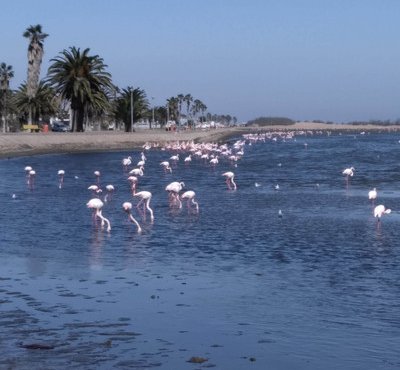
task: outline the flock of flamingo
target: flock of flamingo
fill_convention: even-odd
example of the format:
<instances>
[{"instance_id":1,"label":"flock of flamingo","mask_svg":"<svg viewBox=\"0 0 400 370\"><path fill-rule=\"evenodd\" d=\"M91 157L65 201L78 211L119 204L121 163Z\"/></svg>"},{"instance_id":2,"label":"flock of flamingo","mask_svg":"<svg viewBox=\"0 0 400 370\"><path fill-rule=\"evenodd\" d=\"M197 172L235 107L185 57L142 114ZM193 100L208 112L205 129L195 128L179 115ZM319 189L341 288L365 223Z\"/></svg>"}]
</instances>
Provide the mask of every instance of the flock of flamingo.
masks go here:
<instances>
[{"instance_id":1,"label":"flock of flamingo","mask_svg":"<svg viewBox=\"0 0 400 370\"><path fill-rule=\"evenodd\" d=\"M386 208L383 204L378 204L380 205L375 206L375 201L377 198L377 192L376 188L374 188L368 192L368 198L372 203L375 207L374 208L374 217L377 218L378 222L379 223L383 215L391 213L391 209ZM343 170L342 174L345 175L346 182L346 186L348 186L349 182L349 178L354 176L355 169L352 165L352 167L346 168Z\"/></svg>"},{"instance_id":2,"label":"flock of flamingo","mask_svg":"<svg viewBox=\"0 0 400 370\"><path fill-rule=\"evenodd\" d=\"M169 158L160 162L161 170L168 174L174 172L170 163L176 166L183 154L188 153L182 161L188 166L192 160L199 159L207 162L214 167L219 163L219 157L225 158L235 167L243 155L243 148L246 140L238 140L230 148L227 143L222 145L211 143L196 144L192 142L173 142L162 145L158 143L146 143L135 166L133 158L129 156L121 160L122 169L130 188L131 199L122 203L122 210L128 214L128 221L135 225L138 233L142 233L142 228L139 222L133 215L135 208L142 215L144 222L148 213L151 221L149 222L154 223L154 212L150 205L152 195L150 191L138 189L141 177L144 176L147 159L145 152L153 148L159 149L166 152L174 152ZM104 196L101 184L101 174L98 169L93 172L95 180L87 189L91 194L91 198L85 205L92 210L92 217L94 225L100 224L101 228L111 232L111 225L110 220L102 214L106 203L111 200L115 189L114 185L110 184L105 186L106 193ZM187 205L188 212L199 213L199 204L194 190L184 190L186 184L182 181L173 181L165 187L170 207L181 209L184 201ZM25 167L27 188L34 190L36 173L30 165ZM237 186L234 180L235 176L234 172L228 171L223 173L228 190L236 190ZM65 170L60 169L57 173L58 177L58 188L62 189L64 185ZM137 198L137 204L133 203Z\"/></svg>"},{"instance_id":3,"label":"flock of flamingo","mask_svg":"<svg viewBox=\"0 0 400 370\"><path fill-rule=\"evenodd\" d=\"M131 156L121 159L122 169L130 186L131 199L122 203L122 210L128 214L128 220L136 226L138 234L142 232L142 228L139 222L133 215L134 208L133 199L137 199L136 209L141 212L144 222L148 213L150 217L150 223L154 222L154 212L150 205L152 193L145 190L138 191L140 177L144 176L147 160L145 152L153 148L174 154L159 163L162 169L166 174L172 174L173 170L172 162L175 166L184 155L183 162L188 166L195 158L208 162L209 166L216 167L222 159L230 162L233 167L237 167L237 163L243 156L246 143L250 145L255 142L271 140L276 141L278 137L283 140L293 139L295 132L272 132L268 133L243 135L243 139L235 141L231 146L227 144L185 142L175 142L163 144L157 143L146 143L135 166ZM111 223L103 214L104 204L111 200L115 189L113 184L105 185L106 193L102 201L103 191L100 184L101 173L97 170L93 172L97 183L89 185L87 189L91 192L92 197L85 205L92 210L93 223L97 226L100 221L101 228L111 232ZM194 190L184 190L186 184L182 181L175 181L170 183L165 187L170 207L182 209L182 201L186 201L189 212L199 213L199 204L196 199L196 194ZM234 172L228 171L221 174L225 179L227 189L234 192L237 188ZM25 169L27 186L30 190L34 189L36 171L30 166L26 166ZM379 222L383 215L391 213L391 210L381 204L374 207L374 216ZM354 176L355 168L350 167L343 170L342 174L345 175L346 185L348 187L350 178ZM58 188L63 189L65 171L58 169ZM377 192L375 188L368 193L369 199L374 203L377 197ZM279 190L279 185L275 185L275 189ZM278 217L282 217L281 209ZM256 187L261 185L255 183Z\"/></svg>"}]
</instances>

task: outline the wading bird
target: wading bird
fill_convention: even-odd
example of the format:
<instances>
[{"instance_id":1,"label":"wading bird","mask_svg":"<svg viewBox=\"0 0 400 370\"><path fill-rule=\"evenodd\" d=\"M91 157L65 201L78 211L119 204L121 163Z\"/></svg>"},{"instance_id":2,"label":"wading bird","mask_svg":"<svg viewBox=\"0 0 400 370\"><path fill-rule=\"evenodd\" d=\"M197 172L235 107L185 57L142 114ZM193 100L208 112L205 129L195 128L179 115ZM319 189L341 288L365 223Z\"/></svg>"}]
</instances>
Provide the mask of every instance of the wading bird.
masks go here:
<instances>
[{"instance_id":1,"label":"wading bird","mask_svg":"<svg viewBox=\"0 0 400 370\"><path fill-rule=\"evenodd\" d=\"M237 188L235 181L234 183L234 178L235 176L233 172L229 171L222 174L226 179L226 183L228 187L229 190L236 190Z\"/></svg>"},{"instance_id":2,"label":"wading bird","mask_svg":"<svg viewBox=\"0 0 400 370\"><path fill-rule=\"evenodd\" d=\"M108 233L111 229L111 226L109 220L102 215L102 208L104 204L103 203L99 198L92 198L87 204L87 208L93 209L94 212L93 217L95 221L96 217L97 217L101 219L101 226L103 229L105 222L107 225L107 229Z\"/></svg>"},{"instance_id":3,"label":"wading bird","mask_svg":"<svg viewBox=\"0 0 400 370\"><path fill-rule=\"evenodd\" d=\"M137 205L138 209L140 205L143 204L143 211L144 217L146 213L146 209L149 211L151 220L153 223L154 219L154 216L153 211L150 207L150 202L152 197L152 193L148 191L142 191L135 193L134 196L140 198L140 200Z\"/></svg>"},{"instance_id":4,"label":"wading bird","mask_svg":"<svg viewBox=\"0 0 400 370\"><path fill-rule=\"evenodd\" d=\"M128 202L124 202L122 205L123 210L128 214L128 220L132 221L137 227L137 232L140 233L142 232L142 230L139 224L136 219L132 216L131 212L132 208L132 203Z\"/></svg>"},{"instance_id":5,"label":"wading bird","mask_svg":"<svg viewBox=\"0 0 400 370\"><path fill-rule=\"evenodd\" d=\"M187 199L187 206L189 211L190 209L190 204L192 204L196 207L196 211L199 212L199 206L197 202L195 200L195 195L196 195L194 191L187 191L183 193L181 197L183 199Z\"/></svg>"}]
</instances>

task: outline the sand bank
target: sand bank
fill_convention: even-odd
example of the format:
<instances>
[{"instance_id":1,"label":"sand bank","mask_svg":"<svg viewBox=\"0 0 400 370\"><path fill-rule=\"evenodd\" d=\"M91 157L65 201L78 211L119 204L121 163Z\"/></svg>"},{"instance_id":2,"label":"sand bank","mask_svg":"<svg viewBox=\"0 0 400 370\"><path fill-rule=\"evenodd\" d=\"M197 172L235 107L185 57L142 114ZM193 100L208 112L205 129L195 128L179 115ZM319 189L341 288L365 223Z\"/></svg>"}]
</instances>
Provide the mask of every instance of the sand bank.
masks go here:
<instances>
[{"instance_id":1,"label":"sand bank","mask_svg":"<svg viewBox=\"0 0 400 370\"><path fill-rule=\"evenodd\" d=\"M108 131L77 133L57 133L53 132L43 133L12 133L0 134L0 158L41 154L117 150L132 150L140 148L147 142L162 142L185 141L206 142L223 142L230 138L239 136L245 133L265 131L288 130L319 130L334 131L338 130L345 131L396 131L400 129L393 126L384 126L362 125L358 126L301 122L288 126L269 126L261 128L251 128L239 127L204 130L189 130L177 132L169 132L160 129L150 130L138 130L132 133Z\"/></svg>"}]
</instances>

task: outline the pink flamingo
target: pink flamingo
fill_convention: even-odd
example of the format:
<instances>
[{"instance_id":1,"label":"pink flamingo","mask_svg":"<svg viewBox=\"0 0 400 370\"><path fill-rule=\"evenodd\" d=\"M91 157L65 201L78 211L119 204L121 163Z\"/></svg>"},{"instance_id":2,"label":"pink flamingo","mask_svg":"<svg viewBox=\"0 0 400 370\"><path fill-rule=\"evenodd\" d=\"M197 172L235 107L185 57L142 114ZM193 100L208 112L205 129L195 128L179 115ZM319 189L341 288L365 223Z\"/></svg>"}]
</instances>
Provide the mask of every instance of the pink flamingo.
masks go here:
<instances>
[{"instance_id":1,"label":"pink flamingo","mask_svg":"<svg viewBox=\"0 0 400 370\"><path fill-rule=\"evenodd\" d=\"M222 176L225 176L226 180L226 184L227 184L229 190L231 190L233 187L233 190L236 190L237 188L236 183L234 181L234 176L235 176L233 172L229 171L224 173L223 172Z\"/></svg>"},{"instance_id":2,"label":"pink flamingo","mask_svg":"<svg viewBox=\"0 0 400 370\"><path fill-rule=\"evenodd\" d=\"M348 186L349 181L349 177L353 177L355 168L353 167L349 167L351 168L347 168L343 170L342 174L346 176L346 185Z\"/></svg>"},{"instance_id":3,"label":"pink flamingo","mask_svg":"<svg viewBox=\"0 0 400 370\"><path fill-rule=\"evenodd\" d=\"M110 201L114 192L114 190L115 190L113 185L109 184L110 185L106 185L107 194L105 195L104 200L106 203L109 199Z\"/></svg>"},{"instance_id":4,"label":"pink flamingo","mask_svg":"<svg viewBox=\"0 0 400 370\"><path fill-rule=\"evenodd\" d=\"M142 204L144 205L143 212L145 216L146 210L147 209L149 211L152 223L154 220L154 216L153 211L150 207L149 205L152 197L152 193L148 191L141 191L134 194L135 197L139 197L140 199L139 203L137 205L137 209Z\"/></svg>"},{"instance_id":5,"label":"pink flamingo","mask_svg":"<svg viewBox=\"0 0 400 370\"><path fill-rule=\"evenodd\" d=\"M181 208L182 206L181 199L180 201L179 193L185 185L183 182L173 182L169 184L168 184L165 189L168 192L169 196L170 203L172 206L172 203L178 203L178 207Z\"/></svg>"},{"instance_id":6,"label":"pink flamingo","mask_svg":"<svg viewBox=\"0 0 400 370\"><path fill-rule=\"evenodd\" d=\"M31 166L27 166L24 168L26 176L26 181L29 186L29 173L32 169L32 167Z\"/></svg>"},{"instance_id":7,"label":"pink flamingo","mask_svg":"<svg viewBox=\"0 0 400 370\"><path fill-rule=\"evenodd\" d=\"M189 211L190 209L190 204L192 204L196 207L196 211L199 212L199 206L197 202L195 200L195 195L196 195L194 191L187 191L183 193L181 197L183 199L187 199L187 206Z\"/></svg>"},{"instance_id":8,"label":"pink flamingo","mask_svg":"<svg viewBox=\"0 0 400 370\"><path fill-rule=\"evenodd\" d=\"M372 202L372 205L374 205L374 203L377 197L377 193L376 188L373 188L373 189L369 191L368 196L369 200L373 201Z\"/></svg>"},{"instance_id":9,"label":"pink flamingo","mask_svg":"<svg viewBox=\"0 0 400 370\"><path fill-rule=\"evenodd\" d=\"M98 187L100 186L94 185L90 185L88 188L89 191L90 189L93 193L93 196L99 196L102 192L102 190Z\"/></svg>"},{"instance_id":10,"label":"pink flamingo","mask_svg":"<svg viewBox=\"0 0 400 370\"><path fill-rule=\"evenodd\" d=\"M374 217L377 218L379 224L380 221L380 218L385 214L389 214L391 213L391 209L386 209L384 205L379 205L375 207L374 212Z\"/></svg>"},{"instance_id":11,"label":"pink flamingo","mask_svg":"<svg viewBox=\"0 0 400 370\"><path fill-rule=\"evenodd\" d=\"M141 166L141 167L133 169L129 172L129 175L139 176L143 176L144 174L143 170L143 166Z\"/></svg>"},{"instance_id":12,"label":"pink flamingo","mask_svg":"<svg viewBox=\"0 0 400 370\"><path fill-rule=\"evenodd\" d=\"M122 160L122 164L125 172L126 171L127 171L129 166L130 166L132 162L132 159L129 155L127 158L123 158Z\"/></svg>"},{"instance_id":13,"label":"pink flamingo","mask_svg":"<svg viewBox=\"0 0 400 370\"><path fill-rule=\"evenodd\" d=\"M159 164L162 166L163 166L165 172L169 172L172 173L172 167L171 169L170 165L168 161L164 161Z\"/></svg>"},{"instance_id":14,"label":"pink flamingo","mask_svg":"<svg viewBox=\"0 0 400 370\"><path fill-rule=\"evenodd\" d=\"M105 222L107 225L107 232L110 232L111 228L111 226L109 220L102 215L102 208L104 204L103 203L99 198L93 198L87 203L87 207L94 210L94 218L98 217L99 218L101 219L101 226L103 229Z\"/></svg>"},{"instance_id":15,"label":"pink flamingo","mask_svg":"<svg viewBox=\"0 0 400 370\"><path fill-rule=\"evenodd\" d=\"M132 221L137 227L137 232L140 233L142 232L142 230L139 224L136 219L132 216L131 212L132 208L132 203L128 202L124 202L122 205L123 210L128 214L128 220Z\"/></svg>"},{"instance_id":16,"label":"pink flamingo","mask_svg":"<svg viewBox=\"0 0 400 370\"><path fill-rule=\"evenodd\" d=\"M28 186L31 191L32 189L33 191L34 187L36 172L34 170L30 170L29 172L28 179Z\"/></svg>"},{"instance_id":17,"label":"pink flamingo","mask_svg":"<svg viewBox=\"0 0 400 370\"><path fill-rule=\"evenodd\" d=\"M135 176L129 176L127 180L131 183L131 191L133 196L135 195L136 191L136 187L138 180L139 179Z\"/></svg>"},{"instance_id":18,"label":"pink flamingo","mask_svg":"<svg viewBox=\"0 0 400 370\"><path fill-rule=\"evenodd\" d=\"M98 186L100 183L100 174L101 176L100 171L96 171L98 170L94 171L94 175L96 176Z\"/></svg>"},{"instance_id":19,"label":"pink flamingo","mask_svg":"<svg viewBox=\"0 0 400 370\"><path fill-rule=\"evenodd\" d=\"M63 185L65 172L64 170L60 170L58 171L59 183L59 189L61 189Z\"/></svg>"}]
</instances>

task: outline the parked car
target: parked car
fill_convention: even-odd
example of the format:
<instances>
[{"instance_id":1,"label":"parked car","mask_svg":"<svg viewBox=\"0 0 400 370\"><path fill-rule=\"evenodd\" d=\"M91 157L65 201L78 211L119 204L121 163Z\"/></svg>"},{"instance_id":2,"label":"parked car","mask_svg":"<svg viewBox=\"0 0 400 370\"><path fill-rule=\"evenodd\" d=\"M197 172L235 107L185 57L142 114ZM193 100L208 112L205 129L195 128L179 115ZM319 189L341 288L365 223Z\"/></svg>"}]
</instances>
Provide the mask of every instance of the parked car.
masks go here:
<instances>
[{"instance_id":1,"label":"parked car","mask_svg":"<svg viewBox=\"0 0 400 370\"><path fill-rule=\"evenodd\" d=\"M52 127L52 131L55 132L66 132L70 131L68 126L62 123L58 122L54 122Z\"/></svg>"}]
</instances>

